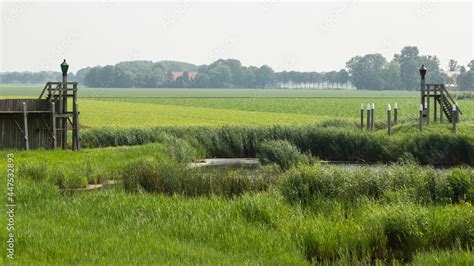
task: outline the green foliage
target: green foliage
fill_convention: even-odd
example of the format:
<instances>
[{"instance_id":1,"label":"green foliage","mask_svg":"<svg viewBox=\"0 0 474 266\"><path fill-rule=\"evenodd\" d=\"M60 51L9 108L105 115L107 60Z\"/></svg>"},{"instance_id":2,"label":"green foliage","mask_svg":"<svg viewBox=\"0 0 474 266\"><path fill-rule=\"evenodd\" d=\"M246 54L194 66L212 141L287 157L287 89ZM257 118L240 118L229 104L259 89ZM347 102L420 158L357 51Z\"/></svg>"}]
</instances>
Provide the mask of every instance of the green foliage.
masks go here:
<instances>
[{"instance_id":1,"label":"green foliage","mask_svg":"<svg viewBox=\"0 0 474 266\"><path fill-rule=\"evenodd\" d=\"M474 172L472 168L454 168L449 171L447 181L449 186L448 190L449 196L453 203L457 203L461 201L465 201L474 202Z\"/></svg>"},{"instance_id":2,"label":"green foliage","mask_svg":"<svg viewBox=\"0 0 474 266\"><path fill-rule=\"evenodd\" d=\"M438 165L454 165L461 164L474 165L474 142L470 136L464 134L436 133L427 132L423 134L401 134L391 137L379 134L371 134L357 130L345 128L330 127L326 125L320 126L316 125L298 126L244 127L220 127L216 128L202 127L167 127L148 129L120 129L104 128L87 130L82 135L82 146L87 147L97 147L127 145L137 145L143 142L159 142L164 143L167 135L175 136L186 141L206 156L211 157L256 157L259 144L267 140L286 140L302 152L311 154L325 160L340 161L365 162L369 163L398 161L403 158L409 157L423 164Z\"/></svg>"},{"instance_id":3,"label":"green foliage","mask_svg":"<svg viewBox=\"0 0 474 266\"><path fill-rule=\"evenodd\" d=\"M318 209L319 199L326 198L338 200L349 203L355 203L366 198L377 201L388 203L401 203L405 202L422 204L445 203L449 202L456 203L460 200L473 202L472 193L474 185L472 169L454 169L449 172L442 172L413 165L394 165L374 170L367 167L360 167L349 169L342 167L333 167L309 166L301 165L283 174L280 188L287 201L293 204L297 203Z\"/></svg>"},{"instance_id":4,"label":"green foliage","mask_svg":"<svg viewBox=\"0 0 474 266\"><path fill-rule=\"evenodd\" d=\"M199 196L222 195L228 197L233 197L249 191L263 191L269 189L274 183L273 173L265 172L265 170L254 173L250 173L245 170L219 169L208 169L190 168L185 165L169 162L165 163L156 161L152 158L141 158L126 165L122 173L125 190L131 192L144 191L168 195L179 194L192 197Z\"/></svg>"},{"instance_id":5,"label":"green foliage","mask_svg":"<svg viewBox=\"0 0 474 266\"><path fill-rule=\"evenodd\" d=\"M309 155L305 155L300 152L299 149L287 141L283 140L266 140L261 143L258 148L257 156L262 163L272 163L276 164L283 170L287 170L294 166L298 164L306 164L311 161L311 157Z\"/></svg>"},{"instance_id":6,"label":"green foliage","mask_svg":"<svg viewBox=\"0 0 474 266\"><path fill-rule=\"evenodd\" d=\"M22 176L28 177L36 181L42 181L47 179L47 167L46 163L43 162L36 164L26 162L20 166L19 171L19 175Z\"/></svg>"}]
</instances>

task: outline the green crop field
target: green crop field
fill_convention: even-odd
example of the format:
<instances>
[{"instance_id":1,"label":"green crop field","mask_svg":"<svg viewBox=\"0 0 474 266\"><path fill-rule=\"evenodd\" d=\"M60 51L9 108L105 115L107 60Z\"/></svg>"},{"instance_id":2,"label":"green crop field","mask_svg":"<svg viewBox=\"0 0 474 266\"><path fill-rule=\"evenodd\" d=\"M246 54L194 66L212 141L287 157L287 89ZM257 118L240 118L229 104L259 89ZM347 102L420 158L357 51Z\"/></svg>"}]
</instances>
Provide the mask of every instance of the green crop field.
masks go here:
<instances>
[{"instance_id":1,"label":"green crop field","mask_svg":"<svg viewBox=\"0 0 474 266\"><path fill-rule=\"evenodd\" d=\"M458 99L463 112L457 134L453 134L448 123L426 125L422 134L417 130L418 93L401 91L219 89L108 89L80 88L79 106L80 112L82 148L80 152L40 150L26 151L0 150L3 165L0 171L6 177L7 154L14 153L15 177L15 265L46 264L70 265L85 264L99 265L136 264L138 257L141 264L255 264L270 265L353 264L474 265L474 100ZM248 166L191 168L190 163L206 158L223 158L256 157L261 164L253 167ZM373 132L358 129L361 103L376 103L376 126ZM40 94L41 86L1 85L0 97L34 97ZM399 105L399 124L394 127L392 137L386 133L386 105ZM1 229L0 234L3 250L7 249L8 231ZM105 185L100 189L81 191L93 185ZM9 220L2 218L0 225L5 229ZM7 190L1 189L0 198L7 198ZM7 214L7 206L2 203L1 211ZM2 263L13 264L4 257ZM333 166L331 162L347 163Z\"/></svg>"}]
</instances>

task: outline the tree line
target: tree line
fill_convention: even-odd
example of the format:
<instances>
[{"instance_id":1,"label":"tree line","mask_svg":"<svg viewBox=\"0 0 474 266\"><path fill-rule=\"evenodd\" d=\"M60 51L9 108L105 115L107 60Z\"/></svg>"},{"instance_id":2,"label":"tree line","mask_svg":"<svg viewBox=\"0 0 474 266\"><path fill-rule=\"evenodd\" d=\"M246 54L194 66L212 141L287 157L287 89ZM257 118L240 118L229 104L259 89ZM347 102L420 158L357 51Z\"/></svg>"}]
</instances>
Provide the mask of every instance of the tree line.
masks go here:
<instances>
[{"instance_id":1,"label":"tree line","mask_svg":"<svg viewBox=\"0 0 474 266\"><path fill-rule=\"evenodd\" d=\"M395 89L402 90L415 90L419 88L419 75L418 70L423 63L427 67L428 73L426 78L428 83L438 83L457 84L460 90L474 90L474 59L465 67L457 64L455 60L450 60L448 70L460 73L451 77L441 70L439 59L434 55L420 55L417 46L406 46L389 61L380 54L370 54L352 57L346 64L346 68L338 71L322 72L309 72L289 71L275 72L271 67L264 65L259 67L253 66L243 66L239 60L233 59L220 59L208 65L197 66L189 63L170 61L133 61L123 62L113 65L90 67L79 70L76 74L70 73L68 78L89 87L120 88L270 88L282 83L351 84L358 89L379 90ZM61 80L61 72L14 72L0 73L0 83L43 83L47 81ZM173 77L172 72L184 72L179 78ZM191 72L197 72L197 75L190 75Z\"/></svg>"}]
</instances>

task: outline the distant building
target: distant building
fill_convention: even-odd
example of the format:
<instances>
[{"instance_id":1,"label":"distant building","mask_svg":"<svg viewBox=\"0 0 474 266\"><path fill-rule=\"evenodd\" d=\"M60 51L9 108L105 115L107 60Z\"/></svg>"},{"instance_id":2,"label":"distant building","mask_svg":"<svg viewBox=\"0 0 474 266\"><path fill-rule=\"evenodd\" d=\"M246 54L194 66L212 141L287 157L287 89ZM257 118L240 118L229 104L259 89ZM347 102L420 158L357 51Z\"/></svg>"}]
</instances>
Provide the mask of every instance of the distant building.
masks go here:
<instances>
[{"instance_id":1,"label":"distant building","mask_svg":"<svg viewBox=\"0 0 474 266\"><path fill-rule=\"evenodd\" d=\"M443 70L441 71L447 75L449 79L446 85L447 88L451 90L456 90L458 89L457 78L459 77L460 73L459 71L447 71Z\"/></svg>"},{"instance_id":2,"label":"distant building","mask_svg":"<svg viewBox=\"0 0 474 266\"><path fill-rule=\"evenodd\" d=\"M173 81L174 81L178 80L176 79L184 75L185 72L172 71L171 74ZM190 71L188 72L187 72L189 80L194 80L198 74L198 72L194 71Z\"/></svg>"}]
</instances>

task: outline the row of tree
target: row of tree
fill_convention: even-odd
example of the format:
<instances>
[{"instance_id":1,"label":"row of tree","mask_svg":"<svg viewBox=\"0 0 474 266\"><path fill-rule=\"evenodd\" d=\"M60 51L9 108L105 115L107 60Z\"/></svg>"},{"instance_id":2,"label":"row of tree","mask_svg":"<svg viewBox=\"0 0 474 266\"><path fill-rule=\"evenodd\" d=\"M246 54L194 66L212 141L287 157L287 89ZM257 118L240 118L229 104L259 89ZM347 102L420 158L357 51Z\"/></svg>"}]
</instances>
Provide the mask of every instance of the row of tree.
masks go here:
<instances>
[{"instance_id":1,"label":"row of tree","mask_svg":"<svg viewBox=\"0 0 474 266\"><path fill-rule=\"evenodd\" d=\"M449 65L449 71L459 71L459 75L449 76L441 70L439 60L436 56L420 55L417 47L406 46L389 61L380 54L369 54L362 56L355 56L346 63L346 68L338 71L322 72L305 72L291 71L275 72L271 67L264 65L259 67L251 66L243 66L239 60L231 59L220 59L208 65L197 66L192 64L172 61L135 61L123 62L113 65L90 67L79 70L76 75L70 74L69 80L76 80L87 87L132 87L155 88L165 87L182 88L263 88L274 87L280 83L289 83L346 84L350 83L358 89L379 90L393 89L412 90L418 89L420 79L418 70L422 64L428 68L427 83L439 83L458 84L460 90L474 90L474 60L469 63L467 69L463 66L458 66L456 61L450 60ZM58 72L14 72L10 73L0 73L0 83L41 83L52 80L60 80L62 75ZM176 78L171 74L176 71L183 72L182 76ZM197 75L190 75L190 72L197 72Z\"/></svg>"}]
</instances>

